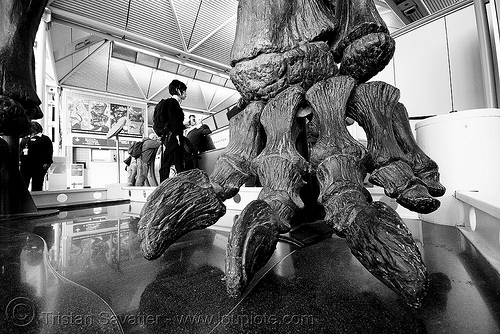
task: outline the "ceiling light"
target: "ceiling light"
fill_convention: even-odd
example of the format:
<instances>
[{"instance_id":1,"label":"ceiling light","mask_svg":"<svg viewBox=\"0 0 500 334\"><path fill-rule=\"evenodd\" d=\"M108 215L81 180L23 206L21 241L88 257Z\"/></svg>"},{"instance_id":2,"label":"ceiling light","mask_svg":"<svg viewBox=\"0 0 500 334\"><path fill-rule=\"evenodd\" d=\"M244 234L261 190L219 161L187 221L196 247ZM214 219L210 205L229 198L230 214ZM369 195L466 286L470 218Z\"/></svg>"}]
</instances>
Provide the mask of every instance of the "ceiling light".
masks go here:
<instances>
[{"instance_id":1,"label":"ceiling light","mask_svg":"<svg viewBox=\"0 0 500 334\"><path fill-rule=\"evenodd\" d=\"M124 43L115 41L113 42L120 46L126 48L142 53L147 54L154 57L158 58L162 58L162 56L158 53L145 49L133 46L127 43Z\"/></svg>"}]
</instances>

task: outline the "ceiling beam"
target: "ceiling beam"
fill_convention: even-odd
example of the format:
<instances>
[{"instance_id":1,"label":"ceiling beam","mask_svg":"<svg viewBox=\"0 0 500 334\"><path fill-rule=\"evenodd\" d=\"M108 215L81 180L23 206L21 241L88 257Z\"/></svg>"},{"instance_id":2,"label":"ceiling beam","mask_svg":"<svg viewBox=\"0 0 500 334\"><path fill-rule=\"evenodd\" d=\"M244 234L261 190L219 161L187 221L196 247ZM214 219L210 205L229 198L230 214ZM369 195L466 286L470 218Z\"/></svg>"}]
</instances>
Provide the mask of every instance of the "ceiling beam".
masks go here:
<instances>
[{"instance_id":1,"label":"ceiling beam","mask_svg":"<svg viewBox=\"0 0 500 334\"><path fill-rule=\"evenodd\" d=\"M127 64L125 64L125 66L130 75L133 79L134 82L138 88L142 95L144 100L148 100L147 99L146 93L143 90L135 76L134 73L131 72ZM152 74L153 69L148 68L151 72ZM111 60L111 57L110 58ZM150 76L151 78L151 75Z\"/></svg>"},{"instance_id":2,"label":"ceiling beam","mask_svg":"<svg viewBox=\"0 0 500 334\"><path fill-rule=\"evenodd\" d=\"M179 37L181 41L183 48L183 49L186 53L188 50L184 37L181 26L180 27L180 22L178 18L177 11L175 7L174 2L171 0L169 0L170 5L172 9L173 14L177 28L179 32Z\"/></svg>"}]
</instances>

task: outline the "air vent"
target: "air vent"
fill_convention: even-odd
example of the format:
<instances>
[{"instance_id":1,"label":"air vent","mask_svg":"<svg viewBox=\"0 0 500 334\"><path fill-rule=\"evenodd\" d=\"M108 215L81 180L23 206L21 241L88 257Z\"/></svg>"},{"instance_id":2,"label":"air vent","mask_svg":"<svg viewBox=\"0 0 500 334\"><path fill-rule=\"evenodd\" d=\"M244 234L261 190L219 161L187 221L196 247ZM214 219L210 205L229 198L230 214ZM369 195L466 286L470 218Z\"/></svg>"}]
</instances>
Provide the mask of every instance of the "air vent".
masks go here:
<instances>
[{"instance_id":1,"label":"air vent","mask_svg":"<svg viewBox=\"0 0 500 334\"><path fill-rule=\"evenodd\" d=\"M414 1L412 0L406 0L406 1L399 3L398 6L403 13L407 16L409 16L415 13L418 9L418 8Z\"/></svg>"},{"instance_id":2,"label":"air vent","mask_svg":"<svg viewBox=\"0 0 500 334\"><path fill-rule=\"evenodd\" d=\"M462 0L422 0L422 1L427 8L428 8L430 13L434 13L458 3L464 1Z\"/></svg>"}]
</instances>

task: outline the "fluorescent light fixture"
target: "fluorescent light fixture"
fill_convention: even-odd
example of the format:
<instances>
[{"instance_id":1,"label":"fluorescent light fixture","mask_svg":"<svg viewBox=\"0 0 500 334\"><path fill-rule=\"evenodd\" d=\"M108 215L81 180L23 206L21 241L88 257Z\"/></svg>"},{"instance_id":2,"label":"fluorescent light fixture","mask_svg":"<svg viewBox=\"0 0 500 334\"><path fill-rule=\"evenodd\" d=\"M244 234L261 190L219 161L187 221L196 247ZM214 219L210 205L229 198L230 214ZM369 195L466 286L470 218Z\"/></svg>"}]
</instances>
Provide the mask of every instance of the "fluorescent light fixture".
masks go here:
<instances>
[{"instance_id":1,"label":"fluorescent light fixture","mask_svg":"<svg viewBox=\"0 0 500 334\"><path fill-rule=\"evenodd\" d=\"M150 55L151 56L159 58L162 58L162 56L158 53L137 47L131 45L127 43L119 42L115 41L113 42L122 47L123 47L139 52Z\"/></svg>"},{"instance_id":2,"label":"fluorescent light fixture","mask_svg":"<svg viewBox=\"0 0 500 334\"><path fill-rule=\"evenodd\" d=\"M227 74L220 72L215 71L198 65L192 64L186 61L184 61L174 57L166 55L162 55L130 44L116 41L113 42L122 47L127 48L139 52L150 55L157 58L163 59L170 62L181 65L198 70L204 72L221 77L227 80L230 80L230 78ZM131 62L122 60L125 63L137 65L142 65L135 63ZM115 60L119 60L121 59L112 58Z\"/></svg>"},{"instance_id":3,"label":"fluorescent light fixture","mask_svg":"<svg viewBox=\"0 0 500 334\"><path fill-rule=\"evenodd\" d=\"M163 59L173 63L185 65L184 62L176 58L167 56L163 56L160 58L164 58Z\"/></svg>"}]
</instances>

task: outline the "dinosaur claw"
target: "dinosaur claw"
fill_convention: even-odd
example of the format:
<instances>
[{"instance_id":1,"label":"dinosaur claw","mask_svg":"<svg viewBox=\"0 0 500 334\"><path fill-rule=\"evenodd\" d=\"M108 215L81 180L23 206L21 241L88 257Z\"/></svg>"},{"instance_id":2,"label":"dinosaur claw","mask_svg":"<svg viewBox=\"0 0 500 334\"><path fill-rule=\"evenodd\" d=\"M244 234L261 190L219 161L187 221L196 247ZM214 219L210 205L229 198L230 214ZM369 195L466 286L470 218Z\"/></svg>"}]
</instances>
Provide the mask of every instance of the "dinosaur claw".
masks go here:
<instances>
[{"instance_id":1,"label":"dinosaur claw","mask_svg":"<svg viewBox=\"0 0 500 334\"><path fill-rule=\"evenodd\" d=\"M273 210L264 200L253 200L241 213L234 224L229 237L226 254L226 285L228 294L233 297L239 296L243 290L244 291L255 274L259 270L264 266L271 257L276 247L278 240L278 220L275 215Z\"/></svg>"},{"instance_id":2,"label":"dinosaur claw","mask_svg":"<svg viewBox=\"0 0 500 334\"><path fill-rule=\"evenodd\" d=\"M402 296L410 306L416 308L420 307L427 287L427 270L421 258L420 252L410 232L394 210L382 202L373 202L360 212L353 223L345 229L346 238L352 253L363 265L368 271L393 290Z\"/></svg>"},{"instance_id":3,"label":"dinosaur claw","mask_svg":"<svg viewBox=\"0 0 500 334\"><path fill-rule=\"evenodd\" d=\"M180 173L176 177L167 179L152 192L142 210L139 225L139 236L141 244L141 252L146 259L152 260L157 258L180 237L193 230L202 229L212 225L225 214L226 209L210 185L207 175L200 170L196 169Z\"/></svg>"},{"instance_id":4,"label":"dinosaur claw","mask_svg":"<svg viewBox=\"0 0 500 334\"><path fill-rule=\"evenodd\" d=\"M446 188L438 181L439 179L439 173L435 171L431 171L426 173L420 174L418 175L427 188L430 195L436 197L440 197L444 195L446 191Z\"/></svg>"},{"instance_id":5,"label":"dinosaur claw","mask_svg":"<svg viewBox=\"0 0 500 334\"><path fill-rule=\"evenodd\" d=\"M412 187L405 190L397 197L396 201L404 207L408 208L416 212L426 214L433 212L438 209L440 205L440 201L432 197L429 193L427 188L423 185L417 184Z\"/></svg>"}]
</instances>

